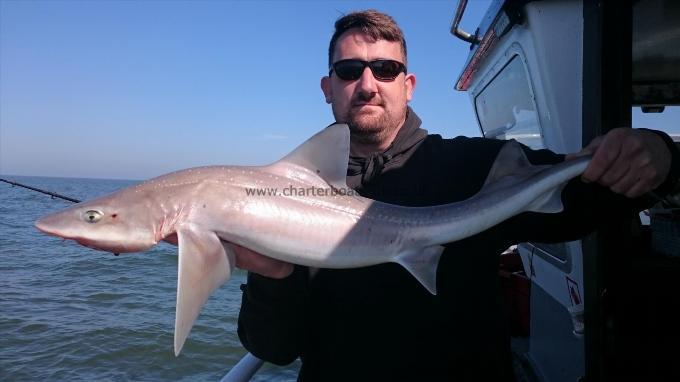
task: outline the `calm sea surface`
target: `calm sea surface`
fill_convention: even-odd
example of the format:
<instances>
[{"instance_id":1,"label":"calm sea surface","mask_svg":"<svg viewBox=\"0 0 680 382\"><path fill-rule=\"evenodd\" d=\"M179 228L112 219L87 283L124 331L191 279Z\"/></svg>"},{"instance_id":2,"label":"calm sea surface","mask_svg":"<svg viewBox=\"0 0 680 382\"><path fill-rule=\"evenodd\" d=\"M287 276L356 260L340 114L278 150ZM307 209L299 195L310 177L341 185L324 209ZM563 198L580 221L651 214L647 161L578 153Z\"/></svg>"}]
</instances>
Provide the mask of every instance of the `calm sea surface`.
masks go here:
<instances>
[{"instance_id":1,"label":"calm sea surface","mask_svg":"<svg viewBox=\"0 0 680 382\"><path fill-rule=\"evenodd\" d=\"M66 241L39 233L32 225L35 220L45 214L67 207L71 203L0 182L0 381L163 381L170 380L193 381L218 381L245 353L236 335L236 324L241 296L239 286L245 279L245 272L237 271L230 281L213 294L203 309L179 357L173 356L173 334L177 272L177 248L163 243L144 253L124 254L118 257L83 247L71 241ZM91 179L2 176L3 178L84 200L136 183L131 181ZM255 377L255 381L295 380L299 364L284 368L266 364Z\"/></svg>"}]
</instances>

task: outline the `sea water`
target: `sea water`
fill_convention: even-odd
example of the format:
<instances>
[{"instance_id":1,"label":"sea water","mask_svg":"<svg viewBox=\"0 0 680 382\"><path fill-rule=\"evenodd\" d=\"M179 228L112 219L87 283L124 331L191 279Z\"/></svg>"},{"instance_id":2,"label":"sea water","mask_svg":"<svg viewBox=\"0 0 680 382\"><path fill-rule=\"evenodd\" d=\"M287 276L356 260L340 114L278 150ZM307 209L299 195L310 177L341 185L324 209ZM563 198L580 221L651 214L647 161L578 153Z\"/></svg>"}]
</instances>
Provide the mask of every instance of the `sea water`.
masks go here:
<instances>
[{"instance_id":1,"label":"sea water","mask_svg":"<svg viewBox=\"0 0 680 382\"><path fill-rule=\"evenodd\" d=\"M215 292L204 306L178 358L173 355L173 337L177 274L177 248L164 242L143 253L122 254L118 257L41 233L33 226L34 221L44 215L66 207L72 203L0 182L0 381L218 381L246 353L237 336L237 320L241 299L240 284L245 281L245 272L237 270L230 281ZM87 200L130 185L135 181L63 178L1 176L7 179L82 200ZM300 364L294 363L286 368L266 364L252 380L257 381L276 381L295 380Z\"/></svg>"}]
</instances>

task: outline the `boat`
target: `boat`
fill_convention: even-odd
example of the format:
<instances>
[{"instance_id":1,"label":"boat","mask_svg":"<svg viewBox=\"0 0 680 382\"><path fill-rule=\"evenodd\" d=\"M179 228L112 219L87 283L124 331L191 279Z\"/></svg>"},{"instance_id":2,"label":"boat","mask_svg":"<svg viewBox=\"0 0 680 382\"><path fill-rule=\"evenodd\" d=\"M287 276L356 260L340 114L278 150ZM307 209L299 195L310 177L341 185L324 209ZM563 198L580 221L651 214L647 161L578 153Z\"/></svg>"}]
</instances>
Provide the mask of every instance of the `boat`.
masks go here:
<instances>
[{"instance_id":1,"label":"boat","mask_svg":"<svg viewBox=\"0 0 680 382\"><path fill-rule=\"evenodd\" d=\"M617 127L633 125L633 108L640 108L642 113L657 113L661 119L666 108L680 105L680 6L680 2L668 0L613 1L492 1L475 34L459 29L467 1L459 1L450 33L471 45L469 57L454 87L468 93L483 136L500 139L515 139L533 148L547 148L557 152L577 152L595 137ZM673 365L680 334L680 300L675 295L680 283L680 202L671 196L651 209L645 226L638 216L606 228L578 241L557 244L518 243L516 250L502 255L500 275L509 309L517 379L535 381L592 381L625 379L680 380L680 370ZM667 132L678 144L680 128L675 120L676 130Z\"/></svg>"}]
</instances>

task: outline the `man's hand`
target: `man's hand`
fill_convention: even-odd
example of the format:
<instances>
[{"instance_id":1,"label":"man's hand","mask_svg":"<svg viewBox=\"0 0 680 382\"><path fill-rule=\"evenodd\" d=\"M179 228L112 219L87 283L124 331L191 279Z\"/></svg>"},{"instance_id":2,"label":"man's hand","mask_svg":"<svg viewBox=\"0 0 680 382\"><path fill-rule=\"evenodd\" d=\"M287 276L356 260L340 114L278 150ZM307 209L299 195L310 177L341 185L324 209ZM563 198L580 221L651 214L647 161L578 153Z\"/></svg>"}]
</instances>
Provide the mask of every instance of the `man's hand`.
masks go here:
<instances>
[{"instance_id":1,"label":"man's hand","mask_svg":"<svg viewBox=\"0 0 680 382\"><path fill-rule=\"evenodd\" d=\"M610 131L605 135L596 138L579 153L568 155L567 159L583 155L592 154L593 158L581 177L584 182L596 182L609 188L614 192L625 195L630 198L635 198L655 189L663 183L667 176L671 165L671 154L663 139L656 134L645 130L638 130L630 128L618 128Z\"/></svg>"},{"instance_id":2,"label":"man's hand","mask_svg":"<svg viewBox=\"0 0 680 382\"><path fill-rule=\"evenodd\" d=\"M249 249L232 243L228 243L234 250L236 259L235 266L261 275L267 277L278 279L284 278L290 275L293 271L293 265L288 263L284 262L264 256Z\"/></svg>"}]
</instances>

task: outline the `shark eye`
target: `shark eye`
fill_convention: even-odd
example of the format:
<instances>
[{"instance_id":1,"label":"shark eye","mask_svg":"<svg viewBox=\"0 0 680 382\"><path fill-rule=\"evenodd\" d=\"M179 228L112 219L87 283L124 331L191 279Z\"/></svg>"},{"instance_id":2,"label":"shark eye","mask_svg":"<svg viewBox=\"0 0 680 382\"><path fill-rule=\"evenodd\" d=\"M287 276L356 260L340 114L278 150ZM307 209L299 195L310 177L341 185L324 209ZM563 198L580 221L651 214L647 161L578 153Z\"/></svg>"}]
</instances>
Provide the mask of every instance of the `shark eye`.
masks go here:
<instances>
[{"instance_id":1,"label":"shark eye","mask_svg":"<svg viewBox=\"0 0 680 382\"><path fill-rule=\"evenodd\" d=\"M103 213L99 211L95 210L89 210L83 213L83 218L86 222L91 223L95 223L99 221L103 216Z\"/></svg>"}]
</instances>

